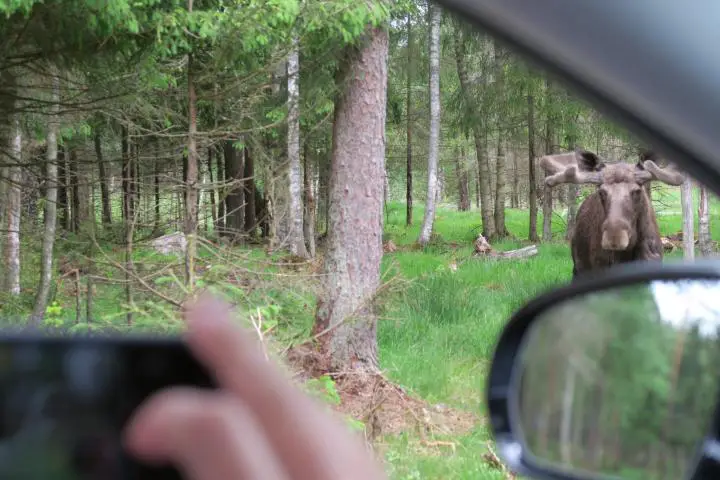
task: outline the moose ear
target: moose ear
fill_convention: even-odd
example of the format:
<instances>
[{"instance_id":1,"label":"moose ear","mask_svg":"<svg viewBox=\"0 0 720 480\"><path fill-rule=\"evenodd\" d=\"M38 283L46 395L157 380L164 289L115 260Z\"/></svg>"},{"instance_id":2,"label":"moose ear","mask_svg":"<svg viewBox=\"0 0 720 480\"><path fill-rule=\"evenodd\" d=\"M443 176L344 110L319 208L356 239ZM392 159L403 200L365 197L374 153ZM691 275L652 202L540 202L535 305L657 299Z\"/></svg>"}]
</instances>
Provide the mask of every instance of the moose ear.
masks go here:
<instances>
[{"instance_id":1,"label":"moose ear","mask_svg":"<svg viewBox=\"0 0 720 480\"><path fill-rule=\"evenodd\" d=\"M602 170L605 166L603 162L599 158L597 155L591 152L583 150L576 151L578 167L582 171L598 171Z\"/></svg>"}]
</instances>

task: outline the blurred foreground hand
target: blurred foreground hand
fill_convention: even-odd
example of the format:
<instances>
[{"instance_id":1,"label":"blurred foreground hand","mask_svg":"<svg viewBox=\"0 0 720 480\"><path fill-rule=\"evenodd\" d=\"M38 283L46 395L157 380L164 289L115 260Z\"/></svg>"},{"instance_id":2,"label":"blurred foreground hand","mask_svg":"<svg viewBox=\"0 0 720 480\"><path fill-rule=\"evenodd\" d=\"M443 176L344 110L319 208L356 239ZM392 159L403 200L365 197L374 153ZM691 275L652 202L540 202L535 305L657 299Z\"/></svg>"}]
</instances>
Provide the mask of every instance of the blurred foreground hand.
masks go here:
<instances>
[{"instance_id":1,"label":"blurred foreground hand","mask_svg":"<svg viewBox=\"0 0 720 480\"><path fill-rule=\"evenodd\" d=\"M188 480L231 480L248 479L377 480L386 478L380 467L363 445L339 420L331 416L289 381L275 365L265 359L257 344L248 333L230 321L231 312L227 305L215 299L205 297L188 307L186 314L188 329L186 340L194 355L214 374L221 390L213 391L176 387L157 393L138 408L126 429L125 440L127 449L142 460L151 463L170 463L176 466Z\"/></svg>"}]
</instances>

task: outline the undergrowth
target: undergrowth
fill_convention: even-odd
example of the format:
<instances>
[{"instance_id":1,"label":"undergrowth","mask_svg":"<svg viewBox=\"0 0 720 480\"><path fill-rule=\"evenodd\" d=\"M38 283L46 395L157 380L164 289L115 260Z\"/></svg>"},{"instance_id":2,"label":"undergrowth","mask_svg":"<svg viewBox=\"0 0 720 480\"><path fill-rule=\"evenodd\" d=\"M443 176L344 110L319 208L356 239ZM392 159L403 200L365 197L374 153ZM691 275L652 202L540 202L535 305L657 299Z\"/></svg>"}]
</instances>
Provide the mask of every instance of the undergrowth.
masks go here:
<instances>
[{"instance_id":1,"label":"undergrowth","mask_svg":"<svg viewBox=\"0 0 720 480\"><path fill-rule=\"evenodd\" d=\"M384 281L395 284L380 296L380 315L378 337L381 366L387 378L404 391L427 402L427 407L477 413L477 420L461 434L433 434L430 440L412 429L376 439L392 479L503 479L503 474L484 461L490 437L485 421L484 386L495 339L511 313L537 294L569 281L572 267L568 247L562 238L565 227L563 215L553 217L554 243L539 245L538 255L524 260L485 260L471 257L472 243L480 230L479 211L459 212L444 204L438 210L432 243L424 249L414 248L424 209L414 209L415 225L405 226L405 204L391 203L386 208L385 239L394 241L398 250L384 255L382 267ZM269 255L259 248L237 247L230 249L205 245L200 248L197 277L201 288L211 290L236 304L241 320L263 338L271 338L277 354L309 338L315 311L319 267L317 260L309 265L281 264L282 254ZM80 275L80 303L78 308L76 278L72 273L59 272L45 319L47 326L70 329L104 328L175 333L183 327L176 314L177 307L157 296L158 292L175 302L183 300L182 259L172 255L160 255L147 245L139 245L133 253L137 274L149 287L134 291L134 302L127 304L121 278L122 249L105 243L101 252L95 252L90 313L87 308L87 273ZM22 292L18 297L0 297L0 312L6 326L22 324L32 307L39 268L39 242L36 235L23 235L22 258ZM664 236L681 230L678 191L670 189L657 195L658 220ZM514 238L493 245L498 251L527 245L528 221L527 211L507 209L507 227ZM342 397L331 377L324 376L308 381L304 387L330 405L338 407ZM82 255L76 254L77 240L58 240L57 266L80 264ZM711 208L713 237L717 239L720 232L718 203L713 200ZM359 431L367 427L362 419L346 417L349 425ZM132 325L127 324L127 312L133 312ZM677 252L667 258L680 257Z\"/></svg>"}]
</instances>

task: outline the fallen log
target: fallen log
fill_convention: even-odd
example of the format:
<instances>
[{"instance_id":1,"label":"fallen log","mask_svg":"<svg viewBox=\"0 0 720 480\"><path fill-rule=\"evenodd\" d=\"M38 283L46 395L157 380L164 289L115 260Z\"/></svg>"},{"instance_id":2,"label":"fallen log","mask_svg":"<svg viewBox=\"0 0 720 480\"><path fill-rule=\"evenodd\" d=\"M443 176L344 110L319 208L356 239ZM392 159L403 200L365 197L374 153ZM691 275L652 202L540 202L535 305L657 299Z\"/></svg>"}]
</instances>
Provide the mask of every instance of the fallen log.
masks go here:
<instances>
[{"instance_id":1,"label":"fallen log","mask_svg":"<svg viewBox=\"0 0 720 480\"><path fill-rule=\"evenodd\" d=\"M511 259L529 258L538 254L538 251L536 245L531 245L522 248L503 252L494 252L491 256L502 258Z\"/></svg>"},{"instance_id":2,"label":"fallen log","mask_svg":"<svg viewBox=\"0 0 720 480\"><path fill-rule=\"evenodd\" d=\"M531 245L518 249L502 252L498 252L493 249L487 240L483 235L479 235L474 244L475 250L472 256L482 256L487 258L510 259L519 259L532 257L538 254L537 245Z\"/></svg>"},{"instance_id":3,"label":"fallen log","mask_svg":"<svg viewBox=\"0 0 720 480\"><path fill-rule=\"evenodd\" d=\"M677 248L677 245L675 241L668 237L661 237L661 241L664 251L668 251L672 252L673 251Z\"/></svg>"}]
</instances>

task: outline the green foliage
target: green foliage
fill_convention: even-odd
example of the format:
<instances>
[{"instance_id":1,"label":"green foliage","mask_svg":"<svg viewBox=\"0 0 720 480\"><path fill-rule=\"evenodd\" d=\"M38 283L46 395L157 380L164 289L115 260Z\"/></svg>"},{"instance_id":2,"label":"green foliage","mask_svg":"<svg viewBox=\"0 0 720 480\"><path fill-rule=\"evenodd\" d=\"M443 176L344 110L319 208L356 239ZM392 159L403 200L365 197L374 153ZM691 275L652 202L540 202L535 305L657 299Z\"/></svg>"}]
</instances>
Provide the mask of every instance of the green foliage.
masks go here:
<instances>
[{"instance_id":1,"label":"green foliage","mask_svg":"<svg viewBox=\"0 0 720 480\"><path fill-rule=\"evenodd\" d=\"M64 310L62 306L56 301L54 301L47 307L44 319L44 323L48 326L55 327L59 327L63 326L64 322L63 318Z\"/></svg>"},{"instance_id":2,"label":"green foliage","mask_svg":"<svg viewBox=\"0 0 720 480\"><path fill-rule=\"evenodd\" d=\"M310 393L318 398L322 399L324 401L333 405L340 405L341 400L334 381L329 375L323 375L319 377L310 379L305 384Z\"/></svg>"}]
</instances>

